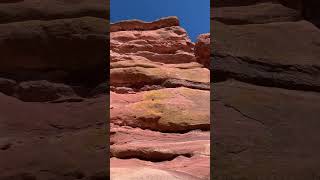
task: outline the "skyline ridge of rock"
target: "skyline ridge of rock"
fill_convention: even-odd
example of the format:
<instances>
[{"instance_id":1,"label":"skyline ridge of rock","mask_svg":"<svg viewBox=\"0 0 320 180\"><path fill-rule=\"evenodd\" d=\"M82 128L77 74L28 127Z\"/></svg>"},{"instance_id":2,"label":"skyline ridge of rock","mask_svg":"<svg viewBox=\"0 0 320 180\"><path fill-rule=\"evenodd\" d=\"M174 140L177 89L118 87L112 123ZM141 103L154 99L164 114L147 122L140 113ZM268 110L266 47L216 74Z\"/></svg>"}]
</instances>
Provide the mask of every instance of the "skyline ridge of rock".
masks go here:
<instances>
[{"instance_id":1,"label":"skyline ridge of rock","mask_svg":"<svg viewBox=\"0 0 320 180\"><path fill-rule=\"evenodd\" d=\"M114 23L110 23L110 32L120 31L139 30L147 31L148 30L153 30L167 27L176 26L180 26L180 23L178 17L174 16L167 16L169 17L164 17L150 22L137 19L132 19L119 21Z\"/></svg>"}]
</instances>

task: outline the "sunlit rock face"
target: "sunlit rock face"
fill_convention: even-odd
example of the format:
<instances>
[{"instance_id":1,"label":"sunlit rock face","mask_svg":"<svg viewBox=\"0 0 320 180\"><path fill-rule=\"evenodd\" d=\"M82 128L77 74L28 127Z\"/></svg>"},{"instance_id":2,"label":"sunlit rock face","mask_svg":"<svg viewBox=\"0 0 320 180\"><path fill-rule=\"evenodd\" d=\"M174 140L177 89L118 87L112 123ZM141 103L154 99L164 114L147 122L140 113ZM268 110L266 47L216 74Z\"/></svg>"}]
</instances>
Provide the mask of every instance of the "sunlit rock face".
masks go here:
<instances>
[{"instance_id":1,"label":"sunlit rock face","mask_svg":"<svg viewBox=\"0 0 320 180\"><path fill-rule=\"evenodd\" d=\"M211 67L210 66L210 35L208 32L207 34L203 34L199 36L195 45L195 54L198 62L202 64L207 68Z\"/></svg>"},{"instance_id":2,"label":"sunlit rock face","mask_svg":"<svg viewBox=\"0 0 320 180\"><path fill-rule=\"evenodd\" d=\"M210 49L208 42L209 35L200 36L197 44L192 43L185 30L179 26L179 20L175 17L168 17L151 22L145 22L137 20L130 20L116 23L111 25L110 43L110 68L111 99L110 103L111 143L110 149L111 163L111 178L121 179L209 179L210 141L210 73L208 67Z\"/></svg>"}]
</instances>

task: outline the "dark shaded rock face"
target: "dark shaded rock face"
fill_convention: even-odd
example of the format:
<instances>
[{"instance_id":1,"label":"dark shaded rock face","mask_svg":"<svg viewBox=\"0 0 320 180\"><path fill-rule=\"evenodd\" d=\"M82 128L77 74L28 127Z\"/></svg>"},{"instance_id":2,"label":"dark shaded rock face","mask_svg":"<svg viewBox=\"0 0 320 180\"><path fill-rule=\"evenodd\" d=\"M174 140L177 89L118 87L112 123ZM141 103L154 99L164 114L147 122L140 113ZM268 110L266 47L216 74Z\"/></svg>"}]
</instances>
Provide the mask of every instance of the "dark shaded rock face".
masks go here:
<instances>
[{"instance_id":1,"label":"dark shaded rock face","mask_svg":"<svg viewBox=\"0 0 320 180\"><path fill-rule=\"evenodd\" d=\"M211 6L214 7L218 7L235 6L245 6L255 4L257 3L270 2L270 0L245 0L241 1L233 0L217 0L213 2L211 0Z\"/></svg>"},{"instance_id":2,"label":"dark shaded rock face","mask_svg":"<svg viewBox=\"0 0 320 180\"><path fill-rule=\"evenodd\" d=\"M108 141L106 119L107 87L98 84L107 84L108 50L109 35L107 14L109 10L108 2L101 0L0 0L0 51L1 55L0 68L0 179L8 180L77 179L107 179L108 153L106 144Z\"/></svg>"},{"instance_id":3,"label":"dark shaded rock face","mask_svg":"<svg viewBox=\"0 0 320 180\"><path fill-rule=\"evenodd\" d=\"M55 77L50 77L50 73L61 71L67 73L58 78L65 80L69 78L73 75L73 81L77 81L78 76L91 73L95 71L102 72L107 66L100 59L106 59L106 55L100 53L105 49L105 44L108 40L107 21L101 18L89 17L82 17L78 18L42 21L33 21L9 23L5 24L0 24L0 31L2 35L0 38L0 47L2 50L2 59L0 73L10 75L14 78L25 80L47 74L50 79L55 80ZM39 52L39 47L43 48Z\"/></svg>"},{"instance_id":4,"label":"dark shaded rock face","mask_svg":"<svg viewBox=\"0 0 320 180\"><path fill-rule=\"evenodd\" d=\"M279 2L286 6L291 8L296 9L301 13L302 17L318 26L320 25L320 14L319 10L320 2L316 0L279 0Z\"/></svg>"},{"instance_id":5,"label":"dark shaded rock face","mask_svg":"<svg viewBox=\"0 0 320 180\"><path fill-rule=\"evenodd\" d=\"M307 1L302 1L302 15L305 19L310 21L319 27L320 25L320 13L319 9L320 5L320 2L315 0L311 0Z\"/></svg>"},{"instance_id":6,"label":"dark shaded rock face","mask_svg":"<svg viewBox=\"0 0 320 180\"><path fill-rule=\"evenodd\" d=\"M211 64L211 75L213 94L211 101L213 124L213 130L212 134L214 147L212 163L214 170L213 174L215 178L236 179L291 179L295 180L312 179L319 176L320 167L318 154L320 142L317 137L320 125L318 121L320 104L317 100L320 96L320 66L319 62L320 56L320 31L317 25L319 6L317 1L288 1L279 2L263 1L245 1L241 3L229 4L223 4L213 5L211 20L212 25Z\"/></svg>"}]
</instances>

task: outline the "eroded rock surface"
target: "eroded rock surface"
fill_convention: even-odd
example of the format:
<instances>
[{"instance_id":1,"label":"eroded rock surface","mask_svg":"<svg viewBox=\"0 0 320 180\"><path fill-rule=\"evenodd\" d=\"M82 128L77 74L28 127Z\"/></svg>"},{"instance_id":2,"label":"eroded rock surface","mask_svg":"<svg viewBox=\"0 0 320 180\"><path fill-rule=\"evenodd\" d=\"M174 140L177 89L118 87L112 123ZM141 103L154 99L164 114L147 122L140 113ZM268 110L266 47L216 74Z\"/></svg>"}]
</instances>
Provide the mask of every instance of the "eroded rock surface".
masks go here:
<instances>
[{"instance_id":1,"label":"eroded rock surface","mask_svg":"<svg viewBox=\"0 0 320 180\"><path fill-rule=\"evenodd\" d=\"M110 151L111 163L111 178L115 180L146 179L188 179L192 180L201 179L209 179L210 139L210 73L208 67L210 52L210 40L209 34L200 36L197 44L191 42L185 30L179 26L179 20L175 17L168 17L152 22L145 22L137 20L122 21L111 25L110 43L111 67L110 73L111 97L110 105L111 141Z\"/></svg>"},{"instance_id":2,"label":"eroded rock surface","mask_svg":"<svg viewBox=\"0 0 320 180\"><path fill-rule=\"evenodd\" d=\"M213 40L211 52L211 77L214 82L212 86L213 99L211 100L213 124L212 134L214 147L212 165L215 169L213 173L213 178L242 179L291 179L295 180L312 179L319 176L318 147L319 142L316 138L320 125L317 120L319 116L319 91L320 75L319 66L320 48L319 43L320 31L315 21L317 15L310 5L316 1L301 0L285 0L277 1L265 0L240 1L224 0L212 2L212 7L211 17ZM307 11L312 18L306 17Z\"/></svg>"},{"instance_id":3,"label":"eroded rock surface","mask_svg":"<svg viewBox=\"0 0 320 180\"><path fill-rule=\"evenodd\" d=\"M108 75L106 70L108 55L107 50L109 35L107 14L109 10L108 2L99 0L46 0L42 1L36 0L1 0L0 5L0 50L1 54L0 71L0 160L0 179L29 179L33 180L52 179L68 180L73 179L108 179L108 149L107 145L108 139L106 119L107 90L106 81Z\"/></svg>"}]
</instances>

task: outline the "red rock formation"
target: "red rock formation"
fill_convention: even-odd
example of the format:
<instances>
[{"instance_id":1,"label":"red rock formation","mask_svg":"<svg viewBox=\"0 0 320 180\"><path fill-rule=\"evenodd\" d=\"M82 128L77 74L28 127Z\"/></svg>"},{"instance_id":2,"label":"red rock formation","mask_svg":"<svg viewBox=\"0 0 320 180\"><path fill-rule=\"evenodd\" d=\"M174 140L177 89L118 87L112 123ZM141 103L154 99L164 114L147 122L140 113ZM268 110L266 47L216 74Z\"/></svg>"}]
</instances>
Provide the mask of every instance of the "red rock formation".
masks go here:
<instances>
[{"instance_id":1,"label":"red rock formation","mask_svg":"<svg viewBox=\"0 0 320 180\"><path fill-rule=\"evenodd\" d=\"M319 11L318 1L310 0L280 0L281 3L270 0L246 0L242 1L228 0L212 0L211 32L214 36L214 41L211 51L211 67L214 83L213 99L211 102L213 119L215 123L213 127L214 144L214 179L254 179L258 177L262 179L313 179L309 175L320 170L319 154L320 148L318 135L320 124L319 118L320 114L320 61L320 30L314 25ZM303 16L298 10L300 5L304 6L306 15L312 15L310 19ZM289 9L294 6L298 9Z\"/></svg>"},{"instance_id":2,"label":"red rock formation","mask_svg":"<svg viewBox=\"0 0 320 180\"><path fill-rule=\"evenodd\" d=\"M210 66L210 35L208 32L207 34L203 34L198 37L195 47L195 54L198 62L202 64L206 67L209 68Z\"/></svg>"},{"instance_id":3,"label":"red rock formation","mask_svg":"<svg viewBox=\"0 0 320 180\"><path fill-rule=\"evenodd\" d=\"M134 20L122 21L112 24L110 28L110 32L121 31L143 30L154 30L162 28L175 26L179 26L179 21L176 17L172 16L174 17L168 17L160 19L156 21L150 22L146 22L139 20Z\"/></svg>"},{"instance_id":4,"label":"red rock formation","mask_svg":"<svg viewBox=\"0 0 320 180\"><path fill-rule=\"evenodd\" d=\"M106 138L106 105L108 97L106 91L106 73L108 53L105 52L109 36L107 15L109 7L105 0L0 0L0 51L1 55L0 68L0 179L108 179Z\"/></svg>"},{"instance_id":5,"label":"red rock formation","mask_svg":"<svg viewBox=\"0 0 320 180\"><path fill-rule=\"evenodd\" d=\"M179 20L175 17L169 17L153 22L144 22L136 20L119 22L111 25L110 43L111 64L110 80L111 90L110 112L111 132L111 178L124 179L191 179L209 179L210 143L210 106L209 101L210 97L209 86L210 81L209 70L196 61L200 58L202 63L209 53L208 35L200 36L196 56L194 51L195 46L189 39L185 30L179 26ZM209 63L208 59L205 64Z\"/></svg>"}]
</instances>

